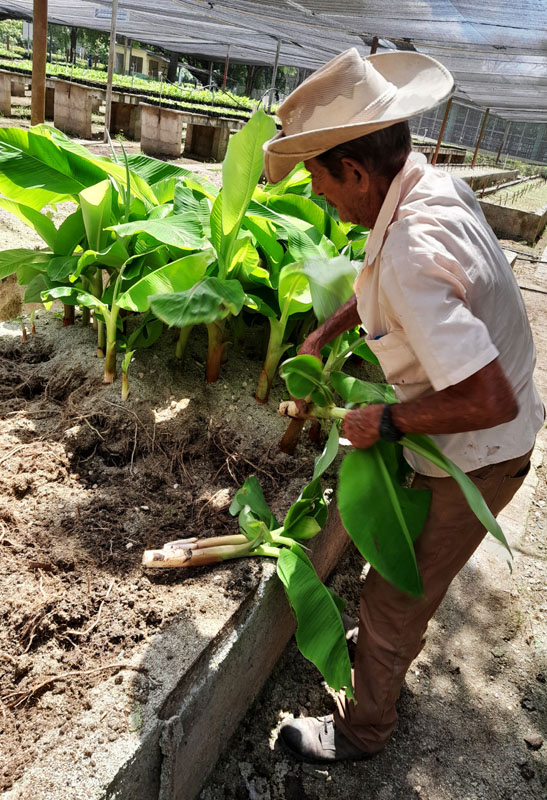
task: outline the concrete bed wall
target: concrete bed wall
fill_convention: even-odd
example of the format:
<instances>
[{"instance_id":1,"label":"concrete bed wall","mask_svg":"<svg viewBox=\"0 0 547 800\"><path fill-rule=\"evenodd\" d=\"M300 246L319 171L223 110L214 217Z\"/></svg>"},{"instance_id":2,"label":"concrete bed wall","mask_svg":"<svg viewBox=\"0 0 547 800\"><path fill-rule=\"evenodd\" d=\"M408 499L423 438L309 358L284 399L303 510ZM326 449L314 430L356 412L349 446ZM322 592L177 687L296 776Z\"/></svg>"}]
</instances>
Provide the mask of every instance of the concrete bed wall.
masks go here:
<instances>
[{"instance_id":1,"label":"concrete bed wall","mask_svg":"<svg viewBox=\"0 0 547 800\"><path fill-rule=\"evenodd\" d=\"M507 238L516 239L523 239L533 244L541 234L547 222L547 206L536 212L528 212L506 206L502 206L482 199L479 202L487 221L497 235Z\"/></svg>"}]
</instances>

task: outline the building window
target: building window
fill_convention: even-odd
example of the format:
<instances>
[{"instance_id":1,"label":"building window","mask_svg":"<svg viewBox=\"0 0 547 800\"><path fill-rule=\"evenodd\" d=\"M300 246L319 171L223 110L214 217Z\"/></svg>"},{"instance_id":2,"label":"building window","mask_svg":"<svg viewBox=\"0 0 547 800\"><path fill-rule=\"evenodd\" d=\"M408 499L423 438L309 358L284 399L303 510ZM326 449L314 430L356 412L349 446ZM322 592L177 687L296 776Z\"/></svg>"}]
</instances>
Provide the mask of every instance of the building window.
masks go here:
<instances>
[{"instance_id":1,"label":"building window","mask_svg":"<svg viewBox=\"0 0 547 800\"><path fill-rule=\"evenodd\" d=\"M131 71L133 74L138 73L143 74L143 57L132 56L131 61Z\"/></svg>"}]
</instances>

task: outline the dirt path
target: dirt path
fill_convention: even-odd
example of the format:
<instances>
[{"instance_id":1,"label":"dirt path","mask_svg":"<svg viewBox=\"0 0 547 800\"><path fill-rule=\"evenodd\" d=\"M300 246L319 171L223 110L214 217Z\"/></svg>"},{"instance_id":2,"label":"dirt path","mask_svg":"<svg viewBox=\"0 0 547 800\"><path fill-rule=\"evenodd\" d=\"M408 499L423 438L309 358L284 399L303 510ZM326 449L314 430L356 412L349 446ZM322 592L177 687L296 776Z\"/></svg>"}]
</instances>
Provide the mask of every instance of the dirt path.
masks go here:
<instances>
[{"instance_id":1,"label":"dirt path","mask_svg":"<svg viewBox=\"0 0 547 800\"><path fill-rule=\"evenodd\" d=\"M503 562L483 545L455 581L429 628L427 645L409 671L399 704L400 724L388 748L373 761L341 764L328 768L297 764L275 743L279 723L288 715L321 715L333 709L333 701L315 669L302 658L292 642L259 697L234 736L210 781L201 793L200 800L349 800L355 798L394 800L543 800L547 795L547 682L547 632L545 624L547 608L547 465L543 455L547 445L547 430L542 431L538 441L535 473L505 513L504 530L511 528L515 557L512 576ZM524 295L538 350L537 381L542 398L547 398L547 295L525 290ZM348 611L354 613L363 571L361 557L352 549L332 577L332 586L348 602ZM547 281L536 264L530 277L547 291Z\"/></svg>"}]
</instances>

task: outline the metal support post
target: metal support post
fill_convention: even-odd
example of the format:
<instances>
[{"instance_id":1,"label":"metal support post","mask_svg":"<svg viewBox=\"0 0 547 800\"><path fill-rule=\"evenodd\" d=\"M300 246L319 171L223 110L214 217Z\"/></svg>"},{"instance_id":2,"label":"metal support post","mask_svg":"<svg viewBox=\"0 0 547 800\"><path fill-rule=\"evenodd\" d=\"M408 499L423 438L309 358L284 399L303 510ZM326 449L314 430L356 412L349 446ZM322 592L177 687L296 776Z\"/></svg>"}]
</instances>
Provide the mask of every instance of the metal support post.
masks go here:
<instances>
[{"instance_id":1,"label":"metal support post","mask_svg":"<svg viewBox=\"0 0 547 800\"><path fill-rule=\"evenodd\" d=\"M448 119L452 103L452 95L448 101L446 107L440 130L436 146L433 157L431 161L432 165L436 165L437 159L441 145L442 140Z\"/></svg>"},{"instance_id":2,"label":"metal support post","mask_svg":"<svg viewBox=\"0 0 547 800\"><path fill-rule=\"evenodd\" d=\"M498 152L495 164L498 164L505 144L510 127L512 121L507 121L505 127L503 134L501 143Z\"/></svg>"},{"instance_id":3,"label":"metal support post","mask_svg":"<svg viewBox=\"0 0 547 800\"><path fill-rule=\"evenodd\" d=\"M112 13L110 34L109 55L106 92L105 107L105 120L104 141L108 143L110 130L111 116L112 88L115 55L116 35L116 30L118 6L118 0L112 0Z\"/></svg>"},{"instance_id":4,"label":"metal support post","mask_svg":"<svg viewBox=\"0 0 547 800\"><path fill-rule=\"evenodd\" d=\"M280 51L281 45L281 38L277 38L277 45L274 63L272 75L272 79L271 86L274 87L276 86L277 73L279 64Z\"/></svg>"},{"instance_id":5,"label":"metal support post","mask_svg":"<svg viewBox=\"0 0 547 800\"><path fill-rule=\"evenodd\" d=\"M475 162L477 157L480 144L485 130L486 124L490 109L488 107L485 112L479 134L475 149L474 154L471 165L471 168L474 168Z\"/></svg>"},{"instance_id":6,"label":"metal support post","mask_svg":"<svg viewBox=\"0 0 547 800\"><path fill-rule=\"evenodd\" d=\"M31 125L37 125L43 123L45 119L46 75L48 22L48 0L34 0L33 9L33 62L31 86L32 91L31 106Z\"/></svg>"},{"instance_id":7,"label":"metal support post","mask_svg":"<svg viewBox=\"0 0 547 800\"><path fill-rule=\"evenodd\" d=\"M226 55L224 73L223 77L222 90L224 91L226 88L227 77L228 71L229 62L230 44L228 44L227 47L227 51Z\"/></svg>"}]
</instances>

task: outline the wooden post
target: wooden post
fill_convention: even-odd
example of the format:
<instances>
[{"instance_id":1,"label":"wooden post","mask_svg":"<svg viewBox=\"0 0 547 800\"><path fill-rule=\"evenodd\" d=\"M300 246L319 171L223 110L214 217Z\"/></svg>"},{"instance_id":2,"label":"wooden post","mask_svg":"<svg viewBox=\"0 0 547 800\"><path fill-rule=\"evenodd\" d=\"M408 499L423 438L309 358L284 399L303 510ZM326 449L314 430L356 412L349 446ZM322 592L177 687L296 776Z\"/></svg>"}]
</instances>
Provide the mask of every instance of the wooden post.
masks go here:
<instances>
[{"instance_id":1,"label":"wooden post","mask_svg":"<svg viewBox=\"0 0 547 800\"><path fill-rule=\"evenodd\" d=\"M448 119L452 103L452 95L448 101L446 107L438 138L436 146L433 157L431 163L433 166L436 165L438 154L441 146L442 140Z\"/></svg>"},{"instance_id":2,"label":"wooden post","mask_svg":"<svg viewBox=\"0 0 547 800\"><path fill-rule=\"evenodd\" d=\"M112 12L110 36L109 55L106 92L105 107L105 122L104 141L108 143L110 128L111 116L112 88L115 54L117 16L118 8L118 0L112 0Z\"/></svg>"},{"instance_id":3,"label":"wooden post","mask_svg":"<svg viewBox=\"0 0 547 800\"><path fill-rule=\"evenodd\" d=\"M132 75L133 71L131 66L132 58L133 45L133 41L131 38L129 41L129 61L128 65L127 72L128 75Z\"/></svg>"},{"instance_id":4,"label":"wooden post","mask_svg":"<svg viewBox=\"0 0 547 800\"><path fill-rule=\"evenodd\" d=\"M475 163L477 156L479 148L484 132L486 125L487 120L489 113L490 108L487 108L484 115L476 146L474 154L471 165L471 168L474 168Z\"/></svg>"},{"instance_id":5,"label":"wooden post","mask_svg":"<svg viewBox=\"0 0 547 800\"><path fill-rule=\"evenodd\" d=\"M369 55L372 55L376 53L378 45L378 37L374 36L371 43L371 47Z\"/></svg>"},{"instance_id":6,"label":"wooden post","mask_svg":"<svg viewBox=\"0 0 547 800\"><path fill-rule=\"evenodd\" d=\"M506 141L510 126L511 122L509 119L506 124L497 156L495 163L498 164L501 157L502 151Z\"/></svg>"},{"instance_id":7,"label":"wooden post","mask_svg":"<svg viewBox=\"0 0 547 800\"><path fill-rule=\"evenodd\" d=\"M48 18L48 5L47 0L34 0L33 9L33 50L31 114L31 126L45 122L46 72L47 48Z\"/></svg>"},{"instance_id":8,"label":"wooden post","mask_svg":"<svg viewBox=\"0 0 547 800\"><path fill-rule=\"evenodd\" d=\"M230 44L228 44L227 47L227 51L226 55L224 73L223 77L222 90L224 91L226 88L227 77L229 62Z\"/></svg>"}]
</instances>

